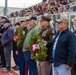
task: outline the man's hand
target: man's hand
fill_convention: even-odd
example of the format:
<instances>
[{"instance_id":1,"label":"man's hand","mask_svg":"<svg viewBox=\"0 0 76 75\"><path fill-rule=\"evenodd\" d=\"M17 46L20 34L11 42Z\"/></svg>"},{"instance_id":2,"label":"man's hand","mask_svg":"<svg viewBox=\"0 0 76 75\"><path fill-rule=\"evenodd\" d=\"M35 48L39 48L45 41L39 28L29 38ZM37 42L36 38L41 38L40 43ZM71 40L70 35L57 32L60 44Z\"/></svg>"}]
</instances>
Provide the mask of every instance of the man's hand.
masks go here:
<instances>
[{"instance_id":1,"label":"man's hand","mask_svg":"<svg viewBox=\"0 0 76 75\"><path fill-rule=\"evenodd\" d=\"M66 69L71 70L73 68L71 67L67 65L66 64Z\"/></svg>"},{"instance_id":2,"label":"man's hand","mask_svg":"<svg viewBox=\"0 0 76 75\"><path fill-rule=\"evenodd\" d=\"M18 55L18 51L16 51L16 55Z\"/></svg>"},{"instance_id":3,"label":"man's hand","mask_svg":"<svg viewBox=\"0 0 76 75\"><path fill-rule=\"evenodd\" d=\"M45 46L47 45L47 41L46 41L42 39L42 43L43 41Z\"/></svg>"}]
</instances>

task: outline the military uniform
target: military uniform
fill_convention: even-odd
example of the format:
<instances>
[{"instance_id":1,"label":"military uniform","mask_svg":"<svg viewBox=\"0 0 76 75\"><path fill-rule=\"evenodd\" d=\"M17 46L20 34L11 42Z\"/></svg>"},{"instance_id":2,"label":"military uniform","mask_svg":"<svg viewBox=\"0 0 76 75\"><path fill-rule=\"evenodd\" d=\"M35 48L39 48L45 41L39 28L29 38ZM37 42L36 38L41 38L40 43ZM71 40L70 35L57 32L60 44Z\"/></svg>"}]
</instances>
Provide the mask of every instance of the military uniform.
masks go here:
<instances>
[{"instance_id":1,"label":"military uniform","mask_svg":"<svg viewBox=\"0 0 76 75\"><path fill-rule=\"evenodd\" d=\"M50 75L50 64L49 63L50 55L51 49L50 51L51 47L49 46L47 46L48 50L47 51L47 56L45 61L43 60L39 60L38 63L38 75ZM48 27L42 28L42 29L40 33L42 39L46 41L51 40L53 40L53 36L55 35L55 30L54 29L49 26L51 25L46 26Z\"/></svg>"},{"instance_id":2,"label":"military uniform","mask_svg":"<svg viewBox=\"0 0 76 75\"><path fill-rule=\"evenodd\" d=\"M52 41L55 34L55 30L54 29L49 26L51 25L48 25L48 26L42 29L40 33L42 39L44 39L46 41L50 40L51 41ZM48 50L47 53L48 55L46 59L48 61L50 57L50 48L52 47L47 46Z\"/></svg>"}]
</instances>

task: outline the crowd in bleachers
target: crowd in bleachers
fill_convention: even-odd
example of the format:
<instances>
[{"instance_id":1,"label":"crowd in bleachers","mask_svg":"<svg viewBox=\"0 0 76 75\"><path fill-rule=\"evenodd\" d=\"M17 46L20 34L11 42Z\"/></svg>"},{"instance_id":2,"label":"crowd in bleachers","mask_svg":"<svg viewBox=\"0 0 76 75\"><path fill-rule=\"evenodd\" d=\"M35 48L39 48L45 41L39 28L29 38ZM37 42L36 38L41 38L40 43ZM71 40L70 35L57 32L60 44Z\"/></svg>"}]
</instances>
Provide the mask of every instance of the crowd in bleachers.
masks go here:
<instances>
[{"instance_id":1,"label":"crowd in bleachers","mask_svg":"<svg viewBox=\"0 0 76 75\"><path fill-rule=\"evenodd\" d=\"M36 16L42 15L46 13L51 14L63 12L65 12L69 11L70 6L70 2L67 2L67 0L60 0L60 2L56 2L56 0L50 0L48 1L39 3L33 6L27 8L23 8L25 9L19 11L13 12L10 14L10 17L18 17L19 16L20 17L32 15L38 15ZM76 8L74 9L75 11L76 9ZM72 1L71 0L71 2L72 2Z\"/></svg>"}]
</instances>

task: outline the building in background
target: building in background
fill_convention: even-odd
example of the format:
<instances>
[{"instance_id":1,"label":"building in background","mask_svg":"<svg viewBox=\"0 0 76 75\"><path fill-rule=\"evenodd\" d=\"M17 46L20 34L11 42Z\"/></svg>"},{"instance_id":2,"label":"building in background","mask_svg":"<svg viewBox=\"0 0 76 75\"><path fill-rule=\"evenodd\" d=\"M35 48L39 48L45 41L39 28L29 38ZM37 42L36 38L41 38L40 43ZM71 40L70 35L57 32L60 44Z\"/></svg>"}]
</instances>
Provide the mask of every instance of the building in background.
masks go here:
<instances>
[{"instance_id":1,"label":"building in background","mask_svg":"<svg viewBox=\"0 0 76 75\"><path fill-rule=\"evenodd\" d=\"M7 10L8 14L8 15L12 13L13 12L19 11L23 9L24 8L20 8L12 7L8 7L8 12ZM4 7L0 6L0 16L3 16L4 14Z\"/></svg>"}]
</instances>

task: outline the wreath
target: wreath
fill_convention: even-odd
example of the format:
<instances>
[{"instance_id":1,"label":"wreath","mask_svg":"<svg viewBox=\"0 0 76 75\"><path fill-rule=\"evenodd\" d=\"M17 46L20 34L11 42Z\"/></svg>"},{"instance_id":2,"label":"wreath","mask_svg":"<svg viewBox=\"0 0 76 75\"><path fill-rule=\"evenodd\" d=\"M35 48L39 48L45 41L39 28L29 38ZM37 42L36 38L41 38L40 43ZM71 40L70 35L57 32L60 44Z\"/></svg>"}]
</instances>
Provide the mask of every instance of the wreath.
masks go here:
<instances>
[{"instance_id":1,"label":"wreath","mask_svg":"<svg viewBox=\"0 0 76 75\"><path fill-rule=\"evenodd\" d=\"M44 44L40 36L40 34L37 34L33 36L30 40L30 48L29 46L31 53L32 60L33 59L37 61L38 60L45 60L47 56L47 48Z\"/></svg>"},{"instance_id":2,"label":"wreath","mask_svg":"<svg viewBox=\"0 0 76 75\"><path fill-rule=\"evenodd\" d=\"M15 36L13 38L16 43L17 47L22 48L22 46L24 39L25 33L22 27L19 27L15 33Z\"/></svg>"}]
</instances>

